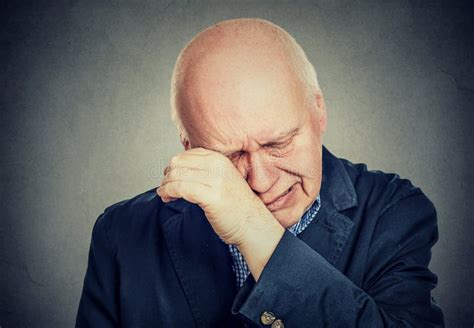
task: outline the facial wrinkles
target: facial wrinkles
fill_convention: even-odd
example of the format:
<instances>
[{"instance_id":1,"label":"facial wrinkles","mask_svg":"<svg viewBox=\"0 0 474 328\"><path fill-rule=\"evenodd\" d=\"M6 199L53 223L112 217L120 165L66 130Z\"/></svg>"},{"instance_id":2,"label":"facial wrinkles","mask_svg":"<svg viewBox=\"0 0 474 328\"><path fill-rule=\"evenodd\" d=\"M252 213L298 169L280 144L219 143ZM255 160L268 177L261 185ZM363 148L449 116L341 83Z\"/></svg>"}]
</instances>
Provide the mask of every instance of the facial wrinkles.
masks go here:
<instances>
[{"instance_id":1,"label":"facial wrinkles","mask_svg":"<svg viewBox=\"0 0 474 328\"><path fill-rule=\"evenodd\" d=\"M272 48L275 42L271 40L265 43L265 37L257 33L235 33L226 28L221 28L221 33L214 33L194 44L195 51L188 52L190 66L197 65L185 74L188 89L185 93L194 109L184 115L194 130L190 134L192 147L199 146L219 151L224 153L230 151L242 152L242 156L232 161L246 179L248 170L255 169L258 175L252 180L247 180L252 188L263 201L267 202L280 195L296 182L300 183L297 196L291 206L274 212L278 219L288 224L296 219L304 208L310 205L317 188L320 150L316 116L308 117L308 111L303 100L306 96L304 87L296 77L294 68L284 56L276 56L278 49ZM291 146L281 149L270 147L260 147L259 143L267 142L279 132L294 127L298 122L301 128L300 133L291 140ZM282 157L272 156L273 152L278 154ZM181 109L189 111L184 105ZM259 170L266 175L258 174ZM256 168L248 167L253 164Z\"/></svg>"},{"instance_id":2,"label":"facial wrinkles","mask_svg":"<svg viewBox=\"0 0 474 328\"><path fill-rule=\"evenodd\" d=\"M272 147L262 147L258 144L268 140L270 138L261 139L257 142L256 138L251 136L250 133L242 133L238 138L240 145L235 142L231 144L225 145L221 144L224 151L231 150L235 150L243 153L238 158L233 160L234 164L246 179L251 178L250 185L255 192L264 198L272 198L280 194L295 183L299 182L302 186L301 190L309 197L310 191L305 183L313 177L305 175L312 172L305 172L309 168L300 167L301 161L296 161L290 156L297 155L302 156L302 152L311 151L305 147L304 139L311 139L308 135L310 132L310 122L306 121L307 115L301 115L300 118L304 121L299 127L300 129L298 134L291 136L291 135L281 140L284 144L284 148L280 150ZM273 157L274 152L282 154L282 157ZM292 154L292 150L298 151L300 154ZM294 126L288 123L288 126L292 127ZM275 136L278 134L274 133L271 135ZM250 171L251 176L248 175Z\"/></svg>"},{"instance_id":3,"label":"facial wrinkles","mask_svg":"<svg viewBox=\"0 0 474 328\"><path fill-rule=\"evenodd\" d=\"M305 166L307 158L306 155L310 156L314 151L315 144L317 136L314 132L308 112L306 112L302 117L303 123L300 128L299 134L294 137L291 144L291 148L295 153L291 152L276 161L281 165L279 167L290 175L297 176L299 180L304 179L313 179L316 177L311 167L307 167ZM312 115L315 113L309 113Z\"/></svg>"},{"instance_id":4,"label":"facial wrinkles","mask_svg":"<svg viewBox=\"0 0 474 328\"><path fill-rule=\"evenodd\" d=\"M205 132L201 134L207 135L207 139L201 138L201 145L206 148L214 150L220 152L225 155L231 150L236 149L243 149L244 147L242 139L238 130L234 123L230 122L233 120L226 119L226 120L215 121L215 123L207 123L205 129L201 130Z\"/></svg>"},{"instance_id":5,"label":"facial wrinkles","mask_svg":"<svg viewBox=\"0 0 474 328\"><path fill-rule=\"evenodd\" d=\"M302 132L301 127L306 123L300 121L306 117L298 112L298 124L287 122L285 129L280 126L284 123L277 123L263 127L255 126L251 132L249 126L244 124L239 127L235 126L236 129L245 130L238 133L237 142L226 145L222 148L233 161L235 165L240 167L241 172L245 171L241 167L249 166L252 162L249 154L256 152L262 155L258 162L270 168L275 173L280 170L284 171L287 175L298 175L298 168L291 168L292 164L288 157L295 150L296 144L296 140ZM292 134L284 135L280 135L284 132L288 132L297 127L299 131ZM263 145L269 142L274 142L274 145ZM233 129L226 129L228 134ZM278 116L278 113L273 114ZM233 157L231 152L234 152ZM271 127L274 128L272 132ZM267 121L272 122L272 120Z\"/></svg>"},{"instance_id":6,"label":"facial wrinkles","mask_svg":"<svg viewBox=\"0 0 474 328\"><path fill-rule=\"evenodd\" d=\"M280 192L282 188L286 188L297 182L302 182L302 168L299 167L298 163L293 160L297 154L293 153L293 151L301 151L297 146L298 139L302 137L301 134L301 127L297 127L300 129L298 133L288 136L282 140L283 144L283 149L277 149L273 147L261 148L259 151L263 152L264 156L264 165L267 165L273 175L277 176L277 180L283 180L280 182L276 181L276 188L279 190L270 190L270 192ZM278 152L280 157L275 156Z\"/></svg>"}]
</instances>

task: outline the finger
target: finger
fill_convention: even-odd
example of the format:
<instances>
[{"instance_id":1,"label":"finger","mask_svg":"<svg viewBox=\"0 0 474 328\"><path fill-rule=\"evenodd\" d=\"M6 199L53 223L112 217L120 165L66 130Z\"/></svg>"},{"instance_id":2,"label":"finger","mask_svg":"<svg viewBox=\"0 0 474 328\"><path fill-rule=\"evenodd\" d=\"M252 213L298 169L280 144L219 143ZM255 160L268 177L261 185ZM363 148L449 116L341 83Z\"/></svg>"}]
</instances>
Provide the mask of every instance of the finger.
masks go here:
<instances>
[{"instance_id":1,"label":"finger","mask_svg":"<svg viewBox=\"0 0 474 328\"><path fill-rule=\"evenodd\" d=\"M203 165L202 164L196 157L200 155L192 154L185 154L183 153L172 157L169 163L165 168L163 171L163 176L166 176L171 169L178 167L186 166L190 168L199 168Z\"/></svg>"},{"instance_id":2,"label":"finger","mask_svg":"<svg viewBox=\"0 0 474 328\"><path fill-rule=\"evenodd\" d=\"M164 168L163 174L164 176L172 169L176 167L185 167L193 169L203 169L215 166L224 161L228 160L228 158L221 154L214 151L211 153L208 152L204 154L204 153L191 152L189 149L188 151L172 157L168 166ZM208 157L211 155L216 157ZM208 151L205 148L204 151Z\"/></svg>"},{"instance_id":3,"label":"finger","mask_svg":"<svg viewBox=\"0 0 474 328\"><path fill-rule=\"evenodd\" d=\"M157 189L157 194L161 197L162 201L166 203L169 202L173 201L179 198L170 197L160 196L160 194L158 192L159 189Z\"/></svg>"},{"instance_id":4,"label":"finger","mask_svg":"<svg viewBox=\"0 0 474 328\"><path fill-rule=\"evenodd\" d=\"M210 193L210 188L207 186L197 182L181 181L173 181L159 187L157 191L158 195L165 201L171 198L183 198L188 201L197 204L201 205L206 203L206 198Z\"/></svg>"},{"instance_id":5,"label":"finger","mask_svg":"<svg viewBox=\"0 0 474 328\"><path fill-rule=\"evenodd\" d=\"M216 153L216 151L202 147L195 147L197 148L192 148L182 153L185 154L189 154L204 155L208 155Z\"/></svg>"},{"instance_id":6,"label":"finger","mask_svg":"<svg viewBox=\"0 0 474 328\"><path fill-rule=\"evenodd\" d=\"M175 167L169 169L159 185L163 185L170 182L179 181L183 181L200 182L209 186L210 188L211 177L211 173L209 170L197 168L179 167Z\"/></svg>"}]
</instances>

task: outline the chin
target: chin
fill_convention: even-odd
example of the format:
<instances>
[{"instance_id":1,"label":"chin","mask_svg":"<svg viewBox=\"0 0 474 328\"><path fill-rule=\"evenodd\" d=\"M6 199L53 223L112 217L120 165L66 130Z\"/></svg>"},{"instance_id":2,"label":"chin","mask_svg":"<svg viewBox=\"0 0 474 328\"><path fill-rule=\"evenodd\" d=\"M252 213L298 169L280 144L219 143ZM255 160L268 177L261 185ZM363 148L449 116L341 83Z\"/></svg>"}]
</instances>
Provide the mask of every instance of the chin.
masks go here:
<instances>
[{"instance_id":1,"label":"chin","mask_svg":"<svg viewBox=\"0 0 474 328\"><path fill-rule=\"evenodd\" d=\"M302 214L300 215L297 214L296 208L292 207L288 208L286 208L272 212L273 215L277 220L284 228L288 228L290 227L297 222L301 218Z\"/></svg>"},{"instance_id":2,"label":"chin","mask_svg":"<svg viewBox=\"0 0 474 328\"><path fill-rule=\"evenodd\" d=\"M311 202L305 202L300 198L297 203L291 204L292 206L285 207L271 212L277 220L284 228L288 228L299 221L305 213L305 209L311 205Z\"/></svg>"}]
</instances>

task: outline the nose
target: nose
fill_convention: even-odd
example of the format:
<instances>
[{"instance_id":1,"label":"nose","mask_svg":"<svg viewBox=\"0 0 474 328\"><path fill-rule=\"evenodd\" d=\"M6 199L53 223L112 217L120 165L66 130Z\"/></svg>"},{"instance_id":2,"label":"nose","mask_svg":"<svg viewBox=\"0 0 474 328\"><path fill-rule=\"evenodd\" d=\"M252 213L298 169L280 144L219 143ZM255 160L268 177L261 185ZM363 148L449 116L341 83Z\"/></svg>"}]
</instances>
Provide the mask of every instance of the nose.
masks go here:
<instances>
[{"instance_id":1,"label":"nose","mask_svg":"<svg viewBox=\"0 0 474 328\"><path fill-rule=\"evenodd\" d=\"M246 168L246 172L245 177L247 182L251 188L255 193L260 194L264 193L272 187L276 180L276 171L271 161L267 158L266 153L254 152L247 154Z\"/></svg>"}]
</instances>

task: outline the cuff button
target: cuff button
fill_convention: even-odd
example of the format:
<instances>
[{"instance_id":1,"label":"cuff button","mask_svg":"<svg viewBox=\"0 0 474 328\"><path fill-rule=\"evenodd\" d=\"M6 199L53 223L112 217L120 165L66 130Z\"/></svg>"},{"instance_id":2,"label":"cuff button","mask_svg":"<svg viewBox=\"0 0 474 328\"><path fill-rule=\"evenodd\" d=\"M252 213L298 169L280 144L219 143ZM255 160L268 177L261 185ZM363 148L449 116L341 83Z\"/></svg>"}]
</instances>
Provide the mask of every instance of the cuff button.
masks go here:
<instances>
[{"instance_id":1,"label":"cuff button","mask_svg":"<svg viewBox=\"0 0 474 328\"><path fill-rule=\"evenodd\" d=\"M272 324L275 320L276 319L275 315L271 312L267 311L264 311L261 315L260 319L262 324L264 325L268 325Z\"/></svg>"},{"instance_id":2,"label":"cuff button","mask_svg":"<svg viewBox=\"0 0 474 328\"><path fill-rule=\"evenodd\" d=\"M271 328L284 328L284 325L282 320L278 319L277 319L272 323Z\"/></svg>"}]
</instances>

